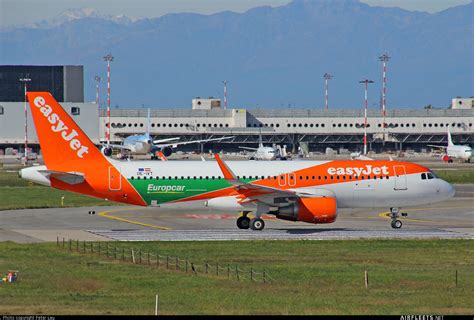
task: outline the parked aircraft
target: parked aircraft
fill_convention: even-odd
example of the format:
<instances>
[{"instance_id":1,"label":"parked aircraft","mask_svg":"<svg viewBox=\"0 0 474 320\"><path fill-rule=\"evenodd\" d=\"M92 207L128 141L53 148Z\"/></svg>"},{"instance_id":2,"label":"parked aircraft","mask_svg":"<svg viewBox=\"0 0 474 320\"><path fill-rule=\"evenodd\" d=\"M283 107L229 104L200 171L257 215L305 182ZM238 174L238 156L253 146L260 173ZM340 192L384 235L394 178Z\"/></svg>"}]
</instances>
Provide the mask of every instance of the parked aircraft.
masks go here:
<instances>
[{"instance_id":1,"label":"parked aircraft","mask_svg":"<svg viewBox=\"0 0 474 320\"><path fill-rule=\"evenodd\" d=\"M244 213L236 222L239 229L263 230L264 225L263 214L273 215L279 219L317 224L331 223L336 220L339 208L390 208L392 228L401 228L401 207L430 204L446 200L454 195L453 187L438 177L426 167L410 162L370 160L301 161L277 161L271 162L233 161L224 162L217 153L214 161L121 161L105 157L50 94L45 92L28 92L28 98L45 165L26 168L20 171L20 176L24 179L45 185L91 196L141 206L153 206L165 208L169 211L178 210L185 202L188 208L210 208ZM251 219L247 216L251 212L256 216Z\"/></svg>"},{"instance_id":2,"label":"parked aircraft","mask_svg":"<svg viewBox=\"0 0 474 320\"><path fill-rule=\"evenodd\" d=\"M450 131L448 130L448 146L430 145L427 146L444 149L445 153L442 158L445 162L452 163L454 159L460 159L466 162L470 163L471 159L473 155L473 151L471 147L467 145L456 145L453 143Z\"/></svg>"},{"instance_id":3,"label":"parked aircraft","mask_svg":"<svg viewBox=\"0 0 474 320\"><path fill-rule=\"evenodd\" d=\"M219 141L232 138L233 137L227 137L181 142L176 140L181 139L178 137L154 140L150 134L150 109L148 109L147 127L145 134L139 134L131 135L125 138L122 144L108 144L102 146L102 152L107 156L111 156L113 152L112 149L116 148L121 150L119 158L126 158L132 155L142 155L151 154L152 159L158 159L159 157L157 153L159 150L165 157L169 157L173 153L173 149L178 146L197 143L204 143L214 141Z\"/></svg>"},{"instance_id":4,"label":"parked aircraft","mask_svg":"<svg viewBox=\"0 0 474 320\"><path fill-rule=\"evenodd\" d=\"M281 148L277 147L264 147L261 133L260 131L259 138L259 147L257 148L245 147L239 147L239 148L247 150L256 151L251 155L250 160L274 160L278 158L282 158L281 151L280 153ZM285 157L286 155L286 149L285 151Z\"/></svg>"}]
</instances>

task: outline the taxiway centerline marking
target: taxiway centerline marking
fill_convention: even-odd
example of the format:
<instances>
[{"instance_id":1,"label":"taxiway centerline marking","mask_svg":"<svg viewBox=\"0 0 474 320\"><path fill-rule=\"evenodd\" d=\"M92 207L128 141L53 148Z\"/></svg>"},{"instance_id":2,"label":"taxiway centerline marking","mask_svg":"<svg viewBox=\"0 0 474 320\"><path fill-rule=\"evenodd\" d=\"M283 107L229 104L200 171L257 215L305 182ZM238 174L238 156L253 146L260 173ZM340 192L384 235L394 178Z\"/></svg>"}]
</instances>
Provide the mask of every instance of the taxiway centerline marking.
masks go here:
<instances>
[{"instance_id":1,"label":"taxiway centerline marking","mask_svg":"<svg viewBox=\"0 0 474 320\"><path fill-rule=\"evenodd\" d=\"M151 228L163 230L172 230L171 228L149 224L137 221L121 218L116 216L110 215L110 213L115 212L126 211L131 210L131 208L128 208L124 209L117 209L99 212L98 214L99 216L119 221L132 224L139 225ZM133 209L136 210L138 209Z\"/></svg>"}]
</instances>

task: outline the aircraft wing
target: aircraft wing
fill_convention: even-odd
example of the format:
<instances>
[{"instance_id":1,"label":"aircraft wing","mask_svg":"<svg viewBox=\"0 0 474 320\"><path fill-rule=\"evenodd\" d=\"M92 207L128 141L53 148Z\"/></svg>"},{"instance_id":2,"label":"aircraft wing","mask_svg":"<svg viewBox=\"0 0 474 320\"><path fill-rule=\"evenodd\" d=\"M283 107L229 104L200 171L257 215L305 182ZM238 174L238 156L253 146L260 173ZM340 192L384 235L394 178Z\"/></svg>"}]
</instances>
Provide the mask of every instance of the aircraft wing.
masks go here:
<instances>
[{"instance_id":1,"label":"aircraft wing","mask_svg":"<svg viewBox=\"0 0 474 320\"><path fill-rule=\"evenodd\" d=\"M239 146L239 148L247 150L251 150L254 151L259 150L257 148L245 147L243 147Z\"/></svg>"},{"instance_id":2,"label":"aircraft wing","mask_svg":"<svg viewBox=\"0 0 474 320\"><path fill-rule=\"evenodd\" d=\"M154 144L158 144L171 141L177 140L181 139L179 137L175 137L173 138L168 138L164 139L154 140L153 141Z\"/></svg>"},{"instance_id":3,"label":"aircraft wing","mask_svg":"<svg viewBox=\"0 0 474 320\"><path fill-rule=\"evenodd\" d=\"M128 146L113 144L109 144L108 146L109 146L112 148L125 150L132 151L131 148L127 147ZM107 146L108 145L102 145L102 147L107 147Z\"/></svg>"},{"instance_id":4,"label":"aircraft wing","mask_svg":"<svg viewBox=\"0 0 474 320\"><path fill-rule=\"evenodd\" d=\"M278 203L287 203L293 200L294 201L301 196L311 196L308 194L300 193L290 190L284 190L240 181L228 166L223 161L218 154L214 154L216 159L225 179L228 181L241 196L241 203L260 201L270 206L277 206L275 199L280 197L282 201L278 201Z\"/></svg>"},{"instance_id":5,"label":"aircraft wing","mask_svg":"<svg viewBox=\"0 0 474 320\"><path fill-rule=\"evenodd\" d=\"M432 145L426 145L428 146L438 148L447 149L447 146Z\"/></svg>"},{"instance_id":6,"label":"aircraft wing","mask_svg":"<svg viewBox=\"0 0 474 320\"><path fill-rule=\"evenodd\" d=\"M172 147L174 148L180 145L184 145L196 143L201 143L213 141L219 141L221 140L233 138L233 136L229 136L231 137L214 138L212 139L198 140L182 142L177 142L166 144L157 144L154 146L162 148L167 147Z\"/></svg>"}]
</instances>

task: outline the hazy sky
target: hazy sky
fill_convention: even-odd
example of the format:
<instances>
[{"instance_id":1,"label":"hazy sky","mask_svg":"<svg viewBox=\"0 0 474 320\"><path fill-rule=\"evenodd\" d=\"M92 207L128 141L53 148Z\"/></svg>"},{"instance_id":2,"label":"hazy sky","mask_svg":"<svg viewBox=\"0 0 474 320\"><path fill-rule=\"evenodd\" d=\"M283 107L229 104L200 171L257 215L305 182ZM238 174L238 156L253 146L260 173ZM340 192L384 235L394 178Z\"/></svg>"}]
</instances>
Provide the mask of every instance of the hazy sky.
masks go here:
<instances>
[{"instance_id":1,"label":"hazy sky","mask_svg":"<svg viewBox=\"0 0 474 320\"><path fill-rule=\"evenodd\" d=\"M206 14L227 10L242 12L256 6L268 5L277 6L287 4L291 0L0 0L0 26L18 25L52 18L68 9L88 7L96 10L102 14L116 15L121 14L137 17L157 17L168 13L185 12L192 12ZM410 10L434 12L458 5L468 3L472 0L360 0L372 6L395 6Z\"/></svg>"}]
</instances>

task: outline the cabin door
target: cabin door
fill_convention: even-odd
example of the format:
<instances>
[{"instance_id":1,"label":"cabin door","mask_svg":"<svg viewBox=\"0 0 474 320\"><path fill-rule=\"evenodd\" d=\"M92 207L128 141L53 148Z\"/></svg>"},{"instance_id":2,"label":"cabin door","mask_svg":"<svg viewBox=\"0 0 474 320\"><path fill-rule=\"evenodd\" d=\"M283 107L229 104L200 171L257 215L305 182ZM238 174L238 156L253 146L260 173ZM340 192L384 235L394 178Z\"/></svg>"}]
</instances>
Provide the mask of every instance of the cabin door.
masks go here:
<instances>
[{"instance_id":1,"label":"cabin door","mask_svg":"<svg viewBox=\"0 0 474 320\"><path fill-rule=\"evenodd\" d=\"M394 189L397 190L407 190L407 180L405 166L394 166L395 176L395 185Z\"/></svg>"}]
</instances>

